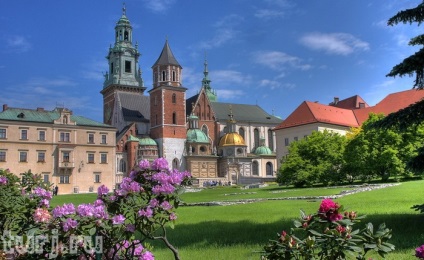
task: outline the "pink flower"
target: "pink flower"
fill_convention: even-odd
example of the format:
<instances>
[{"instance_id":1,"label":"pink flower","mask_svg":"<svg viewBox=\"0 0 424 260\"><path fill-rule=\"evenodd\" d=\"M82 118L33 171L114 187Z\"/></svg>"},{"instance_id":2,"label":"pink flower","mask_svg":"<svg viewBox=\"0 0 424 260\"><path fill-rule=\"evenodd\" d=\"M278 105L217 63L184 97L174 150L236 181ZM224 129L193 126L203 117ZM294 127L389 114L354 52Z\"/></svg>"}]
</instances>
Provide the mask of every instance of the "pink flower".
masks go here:
<instances>
[{"instance_id":1,"label":"pink flower","mask_svg":"<svg viewBox=\"0 0 424 260\"><path fill-rule=\"evenodd\" d=\"M326 219L333 222L333 221L337 221L343 219L343 215L338 212L338 209L341 207L336 203L334 202L330 199L324 199L321 203L318 213L319 214L321 218Z\"/></svg>"},{"instance_id":2,"label":"pink flower","mask_svg":"<svg viewBox=\"0 0 424 260\"><path fill-rule=\"evenodd\" d=\"M176 220L177 218L176 214L175 213L171 213L169 217L169 220L173 221L171 220Z\"/></svg>"},{"instance_id":3,"label":"pink flower","mask_svg":"<svg viewBox=\"0 0 424 260\"><path fill-rule=\"evenodd\" d=\"M64 222L62 224L63 229L66 233L69 229L75 229L77 226L77 221L71 218L69 218Z\"/></svg>"},{"instance_id":4,"label":"pink flower","mask_svg":"<svg viewBox=\"0 0 424 260\"><path fill-rule=\"evenodd\" d=\"M159 170L159 171L163 170L167 170L169 169L168 166L168 161L167 163L166 159L162 158L157 158L157 160L156 158L152 164L152 169L155 170Z\"/></svg>"},{"instance_id":5,"label":"pink flower","mask_svg":"<svg viewBox=\"0 0 424 260\"><path fill-rule=\"evenodd\" d=\"M153 216L153 212L152 208L148 207L147 208L139 210L138 213L139 216L144 216L148 218L151 218Z\"/></svg>"},{"instance_id":6,"label":"pink flower","mask_svg":"<svg viewBox=\"0 0 424 260\"><path fill-rule=\"evenodd\" d=\"M421 245L421 246L415 249L415 255L417 258L424 259L424 245Z\"/></svg>"},{"instance_id":7,"label":"pink flower","mask_svg":"<svg viewBox=\"0 0 424 260\"><path fill-rule=\"evenodd\" d=\"M123 224L126 218L121 214L114 216L112 219L113 224L117 225L118 224Z\"/></svg>"},{"instance_id":8,"label":"pink flower","mask_svg":"<svg viewBox=\"0 0 424 260\"><path fill-rule=\"evenodd\" d=\"M101 198L103 195L107 195L109 191L109 190L105 185L101 185L98 189L97 194L98 192L98 198Z\"/></svg>"},{"instance_id":9,"label":"pink flower","mask_svg":"<svg viewBox=\"0 0 424 260\"><path fill-rule=\"evenodd\" d=\"M141 170L145 170L150 168L150 163L149 161L145 159L146 160L142 160L139 162L139 166Z\"/></svg>"},{"instance_id":10,"label":"pink flower","mask_svg":"<svg viewBox=\"0 0 424 260\"><path fill-rule=\"evenodd\" d=\"M37 208L34 213L33 216L35 222L40 223L38 222L47 223L51 218L51 216L48 210L43 208Z\"/></svg>"},{"instance_id":11,"label":"pink flower","mask_svg":"<svg viewBox=\"0 0 424 260\"><path fill-rule=\"evenodd\" d=\"M6 185L8 181L7 177L4 176L0 176L0 184L2 185Z\"/></svg>"}]
</instances>

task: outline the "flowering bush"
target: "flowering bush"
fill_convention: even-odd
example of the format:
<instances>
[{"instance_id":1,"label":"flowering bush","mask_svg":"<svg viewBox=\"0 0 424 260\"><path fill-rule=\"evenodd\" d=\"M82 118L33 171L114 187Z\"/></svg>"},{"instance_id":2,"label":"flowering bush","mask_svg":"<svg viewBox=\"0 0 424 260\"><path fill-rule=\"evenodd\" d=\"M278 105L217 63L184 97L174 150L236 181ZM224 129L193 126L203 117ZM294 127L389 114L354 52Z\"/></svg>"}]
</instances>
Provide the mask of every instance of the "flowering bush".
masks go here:
<instances>
[{"instance_id":1,"label":"flowering bush","mask_svg":"<svg viewBox=\"0 0 424 260\"><path fill-rule=\"evenodd\" d=\"M118 189L111 193L105 185L98 188L97 199L93 203L77 205L67 204L50 209L48 203L51 198L51 193L48 189L40 187L41 178L31 184L20 184L14 175L4 171L0 173L0 194L4 194L7 202L16 199L23 202L16 207L10 203L0 202L0 227L9 233L3 235L2 244L6 252L13 252L15 256L27 259L53 258L72 259L140 259L149 260L154 258L149 245L143 245L148 240L161 239L173 253L175 259L179 259L178 252L166 238L166 224L172 226L177 217L175 211L179 204L179 191L182 186L189 184L191 177L189 173L169 169L165 159L159 158L151 164L146 160L141 161L136 169L130 173L130 177L124 178ZM19 220L12 219L18 215L24 216ZM20 192L21 186L25 189ZM7 191L12 191L8 196Z\"/></svg>"},{"instance_id":2,"label":"flowering bush","mask_svg":"<svg viewBox=\"0 0 424 260\"><path fill-rule=\"evenodd\" d=\"M391 231L382 223L375 233L373 226L370 222L362 229L354 229L354 225L358 223L365 216L357 216L356 212L352 211L344 211L343 207L337 203L329 199L324 199L321 204L317 213L309 215L306 215L302 210L300 219L294 221L294 227L289 232L283 231L277 235L278 240L270 240L268 244L264 247L262 254L262 259L326 259L331 260L342 259L346 259L347 254L354 256L359 260L366 259L364 255L373 250L383 257L388 253L394 250L395 246L387 242L391 237Z\"/></svg>"}]
</instances>

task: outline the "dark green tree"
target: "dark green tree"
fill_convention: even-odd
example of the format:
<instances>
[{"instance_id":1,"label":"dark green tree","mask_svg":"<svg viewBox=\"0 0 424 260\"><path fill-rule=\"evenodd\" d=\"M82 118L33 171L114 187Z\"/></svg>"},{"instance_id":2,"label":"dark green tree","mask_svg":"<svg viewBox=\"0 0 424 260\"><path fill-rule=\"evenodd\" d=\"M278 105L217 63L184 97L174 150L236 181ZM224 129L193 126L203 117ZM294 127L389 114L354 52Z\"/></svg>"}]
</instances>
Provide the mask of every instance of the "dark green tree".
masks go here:
<instances>
[{"instance_id":1,"label":"dark green tree","mask_svg":"<svg viewBox=\"0 0 424 260\"><path fill-rule=\"evenodd\" d=\"M413 173L408 166L408 162L417 155L417 149L424 140L424 130L422 127L414 128L408 128L401 131L396 128L379 128L374 126L384 119L384 114L371 114L368 120L363 123L361 131L351 139L349 141L344 152L345 164L342 171L356 179L366 180L379 177L386 182L390 176L395 178L409 176Z\"/></svg>"},{"instance_id":2,"label":"dark green tree","mask_svg":"<svg viewBox=\"0 0 424 260\"><path fill-rule=\"evenodd\" d=\"M345 180L344 176L340 176L340 169L343 162L342 154L346 143L346 137L340 135L326 130L322 132L316 130L306 138L291 143L289 147L289 153L286 157L282 159L282 163L277 178L277 182L288 185L292 184L298 187L305 186L309 186L313 184L320 183L326 184L339 182Z\"/></svg>"},{"instance_id":3,"label":"dark green tree","mask_svg":"<svg viewBox=\"0 0 424 260\"><path fill-rule=\"evenodd\" d=\"M414 88L420 89L424 89L424 48L422 48L414 54L406 58L400 63L393 67L389 74L385 75L392 77L399 76L401 77L406 75L413 76L414 72L416 74L416 78L414 82ZM417 7L409 9L404 10L399 12L394 16L388 20L388 25L391 26L395 25L399 23L409 24L416 23L419 25L424 21L424 1L417 6ZM420 45L424 46L424 35L422 34L413 38L409 41L409 45L414 46Z\"/></svg>"}]
</instances>

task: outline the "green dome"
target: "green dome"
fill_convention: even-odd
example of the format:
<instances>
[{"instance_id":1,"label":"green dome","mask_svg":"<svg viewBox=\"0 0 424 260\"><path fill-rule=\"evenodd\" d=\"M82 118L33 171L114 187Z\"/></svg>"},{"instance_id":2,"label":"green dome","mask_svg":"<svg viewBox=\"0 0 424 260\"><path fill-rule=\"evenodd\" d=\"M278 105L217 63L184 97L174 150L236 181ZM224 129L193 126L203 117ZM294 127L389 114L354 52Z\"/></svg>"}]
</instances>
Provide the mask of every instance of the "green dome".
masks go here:
<instances>
[{"instance_id":1,"label":"green dome","mask_svg":"<svg viewBox=\"0 0 424 260\"><path fill-rule=\"evenodd\" d=\"M199 129L189 129L187 132L187 142L196 143L209 143L209 139L204 132Z\"/></svg>"},{"instance_id":2,"label":"green dome","mask_svg":"<svg viewBox=\"0 0 424 260\"><path fill-rule=\"evenodd\" d=\"M139 145L146 146L157 146L157 145L156 141L149 137L141 137L143 138L139 138Z\"/></svg>"},{"instance_id":3,"label":"green dome","mask_svg":"<svg viewBox=\"0 0 424 260\"><path fill-rule=\"evenodd\" d=\"M271 150L271 149L266 146L260 146L256 148L254 153L257 155L271 155L273 154Z\"/></svg>"}]
</instances>

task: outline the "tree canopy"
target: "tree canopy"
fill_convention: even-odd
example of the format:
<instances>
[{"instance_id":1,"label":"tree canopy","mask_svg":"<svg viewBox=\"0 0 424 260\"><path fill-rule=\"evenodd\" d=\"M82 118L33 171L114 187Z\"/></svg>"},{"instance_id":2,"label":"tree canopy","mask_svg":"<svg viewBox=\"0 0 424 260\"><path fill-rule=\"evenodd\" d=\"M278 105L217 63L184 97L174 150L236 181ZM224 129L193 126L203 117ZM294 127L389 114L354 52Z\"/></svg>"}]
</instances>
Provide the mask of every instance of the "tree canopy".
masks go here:
<instances>
[{"instance_id":1,"label":"tree canopy","mask_svg":"<svg viewBox=\"0 0 424 260\"><path fill-rule=\"evenodd\" d=\"M416 74L416 78L414 82L414 88L420 89L424 89L424 48L422 48L412 55L406 58L400 63L393 67L391 71L386 75L392 77L399 76L401 77L406 75L413 76L413 74ZM424 20L424 1L417 6L417 7L409 9L404 10L399 12L394 16L388 20L388 25L391 26L395 25L399 23L418 23L419 26ZM409 45L413 46L420 45L424 45L424 35L422 34L413 38L409 41Z\"/></svg>"}]
</instances>

